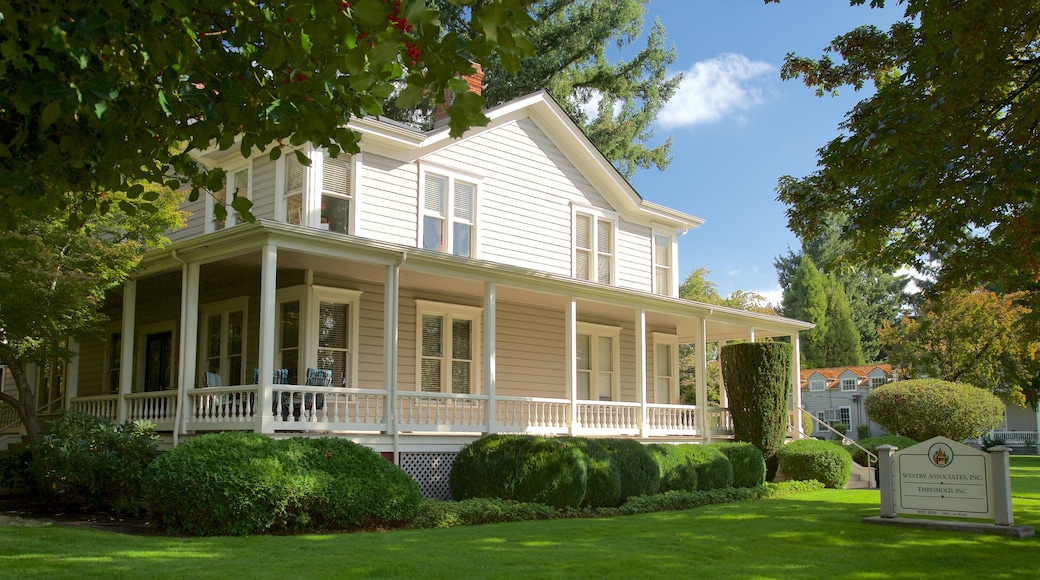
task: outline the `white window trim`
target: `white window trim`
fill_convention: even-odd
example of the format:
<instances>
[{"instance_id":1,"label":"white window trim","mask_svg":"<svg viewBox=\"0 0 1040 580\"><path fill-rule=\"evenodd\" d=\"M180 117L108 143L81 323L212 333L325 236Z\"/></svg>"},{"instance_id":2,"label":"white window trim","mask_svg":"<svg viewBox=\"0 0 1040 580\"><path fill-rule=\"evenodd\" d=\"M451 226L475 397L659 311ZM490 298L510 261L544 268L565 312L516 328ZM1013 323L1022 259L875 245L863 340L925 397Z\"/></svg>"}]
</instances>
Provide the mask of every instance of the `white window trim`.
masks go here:
<instances>
[{"instance_id":1,"label":"white window trim","mask_svg":"<svg viewBox=\"0 0 1040 580\"><path fill-rule=\"evenodd\" d=\"M590 335L590 357L593 375L596 371L595 363L598 359L598 342L595 338L604 337L611 337L613 346L612 361L613 371L611 389L611 402L620 401L620 343L621 327L584 322L577 322L575 331L580 335ZM595 381L590 379L589 394L591 402L600 402L598 397L593 399L594 389L598 395Z\"/></svg>"},{"instance_id":2,"label":"white window trim","mask_svg":"<svg viewBox=\"0 0 1040 580\"><path fill-rule=\"evenodd\" d=\"M679 285L676 269L678 255L677 246L677 236L674 229L655 224L651 225L651 284L653 293L677 298ZM669 242L668 254L669 258L669 275L668 288L658 288L657 275L657 236L664 236L668 238Z\"/></svg>"},{"instance_id":3,"label":"white window trim","mask_svg":"<svg viewBox=\"0 0 1040 580\"><path fill-rule=\"evenodd\" d=\"M310 227L321 228L321 210L322 196L325 195L323 167L325 160L326 150L322 149L307 152L312 163L309 169L309 178L305 178L305 184L309 179L309 190L315 192L312 211L307 212L308 202L306 194L307 186L305 186L304 213L304 224ZM350 182L349 186L350 194L344 198L349 201L350 207L350 214L348 224L348 235L356 235L359 222L357 217L358 211L357 195L359 182L358 175L361 154L351 154L342 150L336 161L341 161L344 155L350 156ZM329 194L335 197L344 197L338 194Z\"/></svg>"},{"instance_id":4,"label":"white window trim","mask_svg":"<svg viewBox=\"0 0 1040 580\"><path fill-rule=\"evenodd\" d=\"M350 360L350 374L348 387L358 388L358 357L360 306L361 291L339 288L319 286L314 286L311 291L306 310L301 303L301 308L307 315L301 326L301 332L306 336L306 340L300 343L309 346L300 360L305 363L303 368L317 368L317 354L319 342L317 319L319 315L321 301L333 302L349 305L350 324L348 341Z\"/></svg>"},{"instance_id":5,"label":"white window trim","mask_svg":"<svg viewBox=\"0 0 1040 580\"><path fill-rule=\"evenodd\" d=\"M203 375L206 371L206 362L208 350L209 333L205 331L208 317L215 314L225 314L236 311L243 311L242 332L243 350L242 354L243 362L243 374L242 381L247 384L250 379L246 361L249 348L248 338L249 304L249 296L243 296L226 300L199 305L199 325L200 339L196 357L199 376ZM227 355L226 350L227 344L222 329L222 352L220 356L220 375L223 381L227 376L228 385L234 384L227 375ZM196 384L202 385L201 381ZM222 317L222 327L224 322Z\"/></svg>"},{"instance_id":6,"label":"white window trim","mask_svg":"<svg viewBox=\"0 0 1040 580\"><path fill-rule=\"evenodd\" d=\"M243 197L252 200L253 196L253 168L252 159L236 163L225 168L224 188L227 213L223 229L242 223L239 219L238 213L232 208L231 203L233 199L234 181L234 175L243 171L247 171L247 192ZM212 192L206 195L205 232L210 233L220 230L215 227L214 209L216 205L216 201Z\"/></svg>"},{"instance_id":7,"label":"white window trim","mask_svg":"<svg viewBox=\"0 0 1040 580\"><path fill-rule=\"evenodd\" d=\"M618 229L619 218L618 214L589 206L585 206L571 203L571 250L572 266L571 273L572 277L579 279L577 272L577 216L581 214L591 216L593 219L591 236L593 241L592 256L590 263L591 273L591 282L598 283L599 255L602 253L598 247L598 221L607 221L611 223L613 247L611 253L612 259L609 285L617 285L618 253L619 242L618 237Z\"/></svg>"},{"instance_id":8,"label":"white window trim","mask_svg":"<svg viewBox=\"0 0 1040 580\"><path fill-rule=\"evenodd\" d=\"M470 238L471 245L469 258L474 259L478 258L480 253L479 227L481 191L483 178L472 174L430 165L425 163L419 165L416 240L416 247L423 250L425 206L425 182L427 174L447 179L447 206L445 216L445 226L446 248L441 252L453 255L454 249L454 215L455 199L454 184L457 180L474 186L473 213Z\"/></svg>"},{"instance_id":9,"label":"white window trim","mask_svg":"<svg viewBox=\"0 0 1040 580\"><path fill-rule=\"evenodd\" d=\"M812 392L818 392L826 390L827 381L822 379L809 379L809 390Z\"/></svg>"},{"instance_id":10,"label":"white window trim","mask_svg":"<svg viewBox=\"0 0 1040 580\"><path fill-rule=\"evenodd\" d=\"M857 390L859 381L857 378L841 378L840 381L840 388L842 392L853 392ZM851 382L852 388L847 388L846 384Z\"/></svg>"},{"instance_id":11,"label":"white window trim","mask_svg":"<svg viewBox=\"0 0 1040 580\"><path fill-rule=\"evenodd\" d=\"M679 343L677 335L656 332L652 333L653 347L653 365L654 369L652 386L654 395L654 404L678 404L679 400L679 390L678 386L679 372L679 356L678 347ZM670 352L672 369L672 373L671 377L663 377L657 373L657 359L656 355L658 346L666 346L670 347ZM657 401L657 382L659 378L669 378L670 382L667 401Z\"/></svg>"},{"instance_id":12,"label":"white window trim","mask_svg":"<svg viewBox=\"0 0 1040 580\"><path fill-rule=\"evenodd\" d=\"M289 156L295 157L297 150L301 151L311 160L311 166L302 166L303 172L301 203L301 225L309 225L313 222L320 222L320 213L316 218L313 214L315 210L320 211L320 199L315 202L314 187L313 182L317 173L313 170L315 166L315 157L321 157L321 155L314 155L313 149L308 145L283 150L276 163L275 190L275 217L277 221L288 223L285 189L287 178L287 160ZM317 178L320 182L320 172Z\"/></svg>"},{"instance_id":13,"label":"white window trim","mask_svg":"<svg viewBox=\"0 0 1040 580\"><path fill-rule=\"evenodd\" d=\"M416 307L415 327L416 341L415 345L416 361L415 391L422 391L422 317L426 315L441 316L452 319L457 318L471 321L472 327L472 362L470 395L482 394L482 386L481 373L483 366L483 360L481 352L482 338L482 330L481 325L483 312L483 308L456 304L417 299L415 303ZM441 393L451 393L451 356L444 356L449 366L441 375ZM445 338L445 353L451 341ZM446 320L444 326L450 332L451 325Z\"/></svg>"},{"instance_id":14,"label":"white window trim","mask_svg":"<svg viewBox=\"0 0 1040 580\"><path fill-rule=\"evenodd\" d=\"M170 375L171 379L170 390L176 390L178 377L177 377L179 349L179 335L176 321L171 320L135 327L135 363L134 376L136 380L131 392L144 392L145 372L146 336L171 331Z\"/></svg>"},{"instance_id":15,"label":"white window trim","mask_svg":"<svg viewBox=\"0 0 1040 580\"><path fill-rule=\"evenodd\" d=\"M835 408L836 413L835 417L835 422L847 422L842 420L842 411L845 411L848 416L847 424L851 430L852 425L851 424L851 407L847 406Z\"/></svg>"}]
</instances>

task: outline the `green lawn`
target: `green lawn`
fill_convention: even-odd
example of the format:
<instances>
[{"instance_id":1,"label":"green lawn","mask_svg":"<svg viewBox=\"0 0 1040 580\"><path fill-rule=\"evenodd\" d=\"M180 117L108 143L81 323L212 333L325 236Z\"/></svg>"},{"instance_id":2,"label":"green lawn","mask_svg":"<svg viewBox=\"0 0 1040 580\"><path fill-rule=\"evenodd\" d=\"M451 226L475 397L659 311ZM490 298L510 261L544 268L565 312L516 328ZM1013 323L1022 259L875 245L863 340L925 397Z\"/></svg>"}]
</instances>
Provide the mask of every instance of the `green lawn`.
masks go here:
<instances>
[{"instance_id":1,"label":"green lawn","mask_svg":"<svg viewBox=\"0 0 1040 580\"><path fill-rule=\"evenodd\" d=\"M54 526L32 527L0 526L0 577L19 578L47 577L250 578L318 577L427 578L803 578L1035 578L1040 560L1040 540L899 528L862 524L861 517L878 514L879 494L871 490L827 490L792 497L706 507L687 511L602 519L540 521L437 530L282 537L198 538L139 537ZM1040 458L1013 458L1016 523L1040 527Z\"/></svg>"}]
</instances>

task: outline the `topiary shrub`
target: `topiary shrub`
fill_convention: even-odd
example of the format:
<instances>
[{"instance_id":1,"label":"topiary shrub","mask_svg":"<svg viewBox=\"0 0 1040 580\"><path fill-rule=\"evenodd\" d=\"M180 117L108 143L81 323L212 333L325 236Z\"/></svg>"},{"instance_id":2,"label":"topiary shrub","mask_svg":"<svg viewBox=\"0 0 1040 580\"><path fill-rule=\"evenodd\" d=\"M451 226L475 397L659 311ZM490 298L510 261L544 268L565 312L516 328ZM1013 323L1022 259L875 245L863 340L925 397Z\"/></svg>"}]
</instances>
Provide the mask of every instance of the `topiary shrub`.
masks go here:
<instances>
[{"instance_id":1,"label":"topiary shrub","mask_svg":"<svg viewBox=\"0 0 1040 580\"><path fill-rule=\"evenodd\" d=\"M693 463L697 472L697 490L706 490L721 489L733 486L733 469L727 456L720 449L711 445L685 444L679 446L681 450Z\"/></svg>"},{"instance_id":2,"label":"topiary shrub","mask_svg":"<svg viewBox=\"0 0 1040 580\"><path fill-rule=\"evenodd\" d=\"M34 441L32 449L32 461L29 468L35 480L37 490L47 498L67 507L84 506L92 510L109 510L119 513L137 513L141 506L143 473L156 454L156 437L154 425L147 422L127 423L115 427L106 419L69 410L59 419L50 424L47 431Z\"/></svg>"},{"instance_id":3,"label":"topiary shrub","mask_svg":"<svg viewBox=\"0 0 1040 580\"><path fill-rule=\"evenodd\" d=\"M889 383L872 390L865 400L865 410L870 418L892 432L921 442L939 435L958 441L977 437L997 427L1003 422L1004 406L1000 399L988 391L970 385L933 379L916 379Z\"/></svg>"},{"instance_id":4,"label":"topiary shrub","mask_svg":"<svg viewBox=\"0 0 1040 580\"><path fill-rule=\"evenodd\" d=\"M681 449L682 445L660 444L652 444L646 446L651 455L657 463L660 475L659 493L670 491L696 491L698 482L696 465L686 452Z\"/></svg>"},{"instance_id":5,"label":"topiary shrub","mask_svg":"<svg viewBox=\"0 0 1040 580\"><path fill-rule=\"evenodd\" d=\"M624 502L628 497L657 493L661 482L661 473L658 465L647 446L633 439L600 439L602 444L612 456L620 475L620 501Z\"/></svg>"},{"instance_id":6,"label":"topiary shrub","mask_svg":"<svg viewBox=\"0 0 1040 580\"><path fill-rule=\"evenodd\" d=\"M777 453L780 468L788 480L817 480L829 488L844 488L847 484L851 474L852 457L845 449L838 445L829 442L812 439L800 439L784 445Z\"/></svg>"},{"instance_id":7,"label":"topiary shrub","mask_svg":"<svg viewBox=\"0 0 1040 580\"><path fill-rule=\"evenodd\" d=\"M587 482L587 466L586 457L579 447L565 438L557 439L523 435L504 435L490 434L464 447L456 456L449 477L449 485L453 499L460 500L474 498L497 498L540 503L556 507L579 507L584 499Z\"/></svg>"},{"instance_id":8,"label":"topiary shrub","mask_svg":"<svg viewBox=\"0 0 1040 580\"><path fill-rule=\"evenodd\" d=\"M910 438L898 435L886 435L878 437L861 439L858 443L862 447L877 455L877 448L883 445L891 445L903 450L917 443L918 442ZM864 451L852 445L847 445L846 449L852 456L854 461L863 466L867 465L867 456Z\"/></svg>"},{"instance_id":9,"label":"topiary shrub","mask_svg":"<svg viewBox=\"0 0 1040 580\"><path fill-rule=\"evenodd\" d=\"M775 342L757 342L725 345L720 350L723 379L729 396L729 410L732 418L736 440L753 444L762 452L767 468L767 479L772 480L777 468L776 452L782 445L785 438L788 420L788 401L790 392L792 348L790 344Z\"/></svg>"},{"instance_id":10,"label":"topiary shrub","mask_svg":"<svg viewBox=\"0 0 1040 580\"><path fill-rule=\"evenodd\" d=\"M413 518L422 495L411 477L370 449L345 440L294 438L278 441L256 433L230 432L198 436L162 455L148 469L144 478L145 495L150 510L159 525L171 532L195 535L241 535L268 532L280 533L309 530L339 530L371 525L391 525Z\"/></svg>"},{"instance_id":11,"label":"topiary shrub","mask_svg":"<svg viewBox=\"0 0 1040 580\"><path fill-rule=\"evenodd\" d=\"M708 445L718 449L728 458L732 468L733 478L732 486L750 488L764 484L766 470L764 458L760 450L749 443L743 442L734 442L732 443L721 443Z\"/></svg>"},{"instance_id":12,"label":"topiary shrub","mask_svg":"<svg viewBox=\"0 0 1040 580\"><path fill-rule=\"evenodd\" d=\"M600 439L568 437L560 439L569 442L579 448L584 456L587 474L585 496L581 505L585 507L614 507L620 504L621 482L620 471L613 456Z\"/></svg>"}]
</instances>

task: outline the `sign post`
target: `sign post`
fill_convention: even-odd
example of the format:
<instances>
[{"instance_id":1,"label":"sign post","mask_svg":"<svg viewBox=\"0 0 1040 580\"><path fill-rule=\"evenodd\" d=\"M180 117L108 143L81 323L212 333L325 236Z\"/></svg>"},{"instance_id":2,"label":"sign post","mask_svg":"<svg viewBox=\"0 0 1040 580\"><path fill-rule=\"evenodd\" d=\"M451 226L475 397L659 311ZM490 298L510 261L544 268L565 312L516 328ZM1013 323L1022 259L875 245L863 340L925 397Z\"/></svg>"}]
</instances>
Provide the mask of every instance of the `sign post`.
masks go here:
<instances>
[{"instance_id":1,"label":"sign post","mask_svg":"<svg viewBox=\"0 0 1040 580\"><path fill-rule=\"evenodd\" d=\"M1022 537L1032 536L1035 530L1028 526L1014 526L1010 492L1009 447L999 447L985 452L943 437L936 437L900 451L895 447L886 445L879 447L879 485L881 493L880 517L863 518L869 523L923 527L933 529L951 529L1001 534ZM922 519L934 516L983 520L993 520L992 524L986 523L931 519Z\"/></svg>"}]
</instances>

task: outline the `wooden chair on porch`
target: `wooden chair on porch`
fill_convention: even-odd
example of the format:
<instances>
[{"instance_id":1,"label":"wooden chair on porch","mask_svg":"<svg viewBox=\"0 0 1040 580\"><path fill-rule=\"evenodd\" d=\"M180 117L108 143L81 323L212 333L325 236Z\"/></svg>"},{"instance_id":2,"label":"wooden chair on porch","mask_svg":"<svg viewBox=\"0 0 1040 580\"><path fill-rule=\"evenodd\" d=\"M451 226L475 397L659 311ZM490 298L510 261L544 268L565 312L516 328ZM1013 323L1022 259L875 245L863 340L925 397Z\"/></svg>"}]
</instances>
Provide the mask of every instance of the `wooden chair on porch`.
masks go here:
<instances>
[{"instance_id":1,"label":"wooden chair on porch","mask_svg":"<svg viewBox=\"0 0 1040 580\"><path fill-rule=\"evenodd\" d=\"M290 392L282 391L278 400L274 401L272 407L272 414L277 413L280 406L283 420L287 420L290 410L290 404L292 396ZM272 383L276 385L286 385L290 383L288 377L289 373L288 369L274 369L273 374ZM253 384L259 384L259 369L254 369ZM254 401L252 394L250 399L251 407Z\"/></svg>"},{"instance_id":2,"label":"wooden chair on porch","mask_svg":"<svg viewBox=\"0 0 1040 580\"><path fill-rule=\"evenodd\" d=\"M323 369L307 368L307 375L306 386L332 387L332 371L329 369ZM313 395L309 394L305 394L303 402L304 413L316 415L318 410L323 410L325 406L325 396L322 394Z\"/></svg>"}]
</instances>

